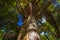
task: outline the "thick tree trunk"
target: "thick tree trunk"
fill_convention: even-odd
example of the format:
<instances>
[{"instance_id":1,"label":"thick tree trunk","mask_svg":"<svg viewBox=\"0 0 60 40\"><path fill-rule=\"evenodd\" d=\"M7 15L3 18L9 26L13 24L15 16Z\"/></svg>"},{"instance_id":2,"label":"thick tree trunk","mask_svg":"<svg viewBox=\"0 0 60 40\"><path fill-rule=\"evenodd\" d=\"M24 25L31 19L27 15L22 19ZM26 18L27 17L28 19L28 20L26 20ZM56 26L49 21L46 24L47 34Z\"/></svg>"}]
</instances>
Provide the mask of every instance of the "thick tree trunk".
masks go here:
<instances>
[{"instance_id":1,"label":"thick tree trunk","mask_svg":"<svg viewBox=\"0 0 60 40\"><path fill-rule=\"evenodd\" d=\"M29 11L29 16L26 22L22 28L21 26L21 29L19 33L18 38L17 40L40 40L40 37L38 28L36 24L36 21L33 15L32 10L32 3L29 3L28 1Z\"/></svg>"},{"instance_id":2,"label":"thick tree trunk","mask_svg":"<svg viewBox=\"0 0 60 40\"><path fill-rule=\"evenodd\" d=\"M35 21L34 17L32 17L31 20L28 20L30 21L25 24L28 25L24 28L23 26L19 34L18 39L16 40L40 40L40 37L38 28ZM24 32L21 33L22 30Z\"/></svg>"}]
</instances>

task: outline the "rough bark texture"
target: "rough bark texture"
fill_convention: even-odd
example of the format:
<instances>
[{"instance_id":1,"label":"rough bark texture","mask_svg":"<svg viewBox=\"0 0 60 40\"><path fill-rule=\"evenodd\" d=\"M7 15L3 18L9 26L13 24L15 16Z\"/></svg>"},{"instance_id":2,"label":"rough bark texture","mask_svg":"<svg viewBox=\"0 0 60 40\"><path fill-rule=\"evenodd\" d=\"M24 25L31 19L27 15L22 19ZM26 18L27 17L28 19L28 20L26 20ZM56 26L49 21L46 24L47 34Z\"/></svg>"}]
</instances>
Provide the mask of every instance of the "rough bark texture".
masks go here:
<instances>
[{"instance_id":1,"label":"rough bark texture","mask_svg":"<svg viewBox=\"0 0 60 40\"><path fill-rule=\"evenodd\" d=\"M26 27L25 31L21 29L23 31L21 35L21 31L18 37L18 40L40 40L40 37L38 28L35 21L34 17L33 16L29 22L27 22L27 26L29 27ZM24 27L23 28L24 30Z\"/></svg>"},{"instance_id":2,"label":"rough bark texture","mask_svg":"<svg viewBox=\"0 0 60 40\"><path fill-rule=\"evenodd\" d=\"M36 24L36 21L32 12L32 3L29 3L28 1L29 12L29 16L26 22L25 24L24 22L24 25L21 29L19 33L18 38L17 40L40 40L40 37L38 28Z\"/></svg>"}]
</instances>

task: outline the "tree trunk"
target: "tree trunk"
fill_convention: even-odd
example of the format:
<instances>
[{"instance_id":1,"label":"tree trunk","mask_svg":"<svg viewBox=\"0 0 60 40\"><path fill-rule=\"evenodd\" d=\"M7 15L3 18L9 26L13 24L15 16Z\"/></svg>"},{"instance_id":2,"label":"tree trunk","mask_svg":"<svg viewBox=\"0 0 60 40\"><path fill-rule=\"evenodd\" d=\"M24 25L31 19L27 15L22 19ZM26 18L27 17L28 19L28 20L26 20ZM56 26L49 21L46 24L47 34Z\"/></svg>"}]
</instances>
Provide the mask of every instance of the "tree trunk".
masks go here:
<instances>
[{"instance_id":1,"label":"tree trunk","mask_svg":"<svg viewBox=\"0 0 60 40\"><path fill-rule=\"evenodd\" d=\"M38 27L37 28L36 22L34 17L33 17L26 23L24 24L27 26L23 26L20 31L18 37L18 39L16 40L40 40L40 37Z\"/></svg>"}]
</instances>

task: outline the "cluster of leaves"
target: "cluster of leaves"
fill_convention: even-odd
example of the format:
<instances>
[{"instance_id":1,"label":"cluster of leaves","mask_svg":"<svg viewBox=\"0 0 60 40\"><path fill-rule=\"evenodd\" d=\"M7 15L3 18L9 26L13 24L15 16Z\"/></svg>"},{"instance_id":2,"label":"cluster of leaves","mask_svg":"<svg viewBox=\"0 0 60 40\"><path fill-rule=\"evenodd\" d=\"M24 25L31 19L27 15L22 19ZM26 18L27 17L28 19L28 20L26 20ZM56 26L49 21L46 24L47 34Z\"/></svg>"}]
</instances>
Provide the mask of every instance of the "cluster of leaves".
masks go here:
<instances>
[{"instance_id":1,"label":"cluster of leaves","mask_svg":"<svg viewBox=\"0 0 60 40\"><path fill-rule=\"evenodd\" d=\"M15 32L16 32L15 29L16 31L16 27L17 17L17 13L15 11L15 7L14 9L15 5L15 0L8 0L10 1L6 0L0 0L0 40L2 40L4 35L8 35L6 34L12 30Z\"/></svg>"}]
</instances>

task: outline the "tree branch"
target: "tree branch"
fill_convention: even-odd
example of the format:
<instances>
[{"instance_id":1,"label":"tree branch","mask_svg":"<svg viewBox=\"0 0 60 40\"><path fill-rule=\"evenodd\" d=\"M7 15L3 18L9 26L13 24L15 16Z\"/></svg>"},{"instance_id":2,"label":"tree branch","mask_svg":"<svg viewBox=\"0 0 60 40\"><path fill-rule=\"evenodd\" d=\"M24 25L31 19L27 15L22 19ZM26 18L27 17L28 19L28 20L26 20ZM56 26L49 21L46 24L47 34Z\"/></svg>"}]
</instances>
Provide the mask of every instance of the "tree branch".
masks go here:
<instances>
[{"instance_id":1,"label":"tree branch","mask_svg":"<svg viewBox=\"0 0 60 40\"><path fill-rule=\"evenodd\" d=\"M36 0L34 0L32 3L34 4Z\"/></svg>"},{"instance_id":2,"label":"tree branch","mask_svg":"<svg viewBox=\"0 0 60 40\"><path fill-rule=\"evenodd\" d=\"M42 4L40 8L36 11L36 13L40 12L39 16L43 11L44 13L44 10L48 7L49 7L50 4L51 6L51 1L46 1L46 2ZM38 16L38 15L37 14L37 16Z\"/></svg>"},{"instance_id":3,"label":"tree branch","mask_svg":"<svg viewBox=\"0 0 60 40\"><path fill-rule=\"evenodd\" d=\"M34 4L38 4L41 0L39 0Z\"/></svg>"},{"instance_id":4,"label":"tree branch","mask_svg":"<svg viewBox=\"0 0 60 40\"><path fill-rule=\"evenodd\" d=\"M27 22L30 21L30 20L32 16L32 3L28 3L29 5L29 9L30 13L29 11L30 14L27 20Z\"/></svg>"}]
</instances>

